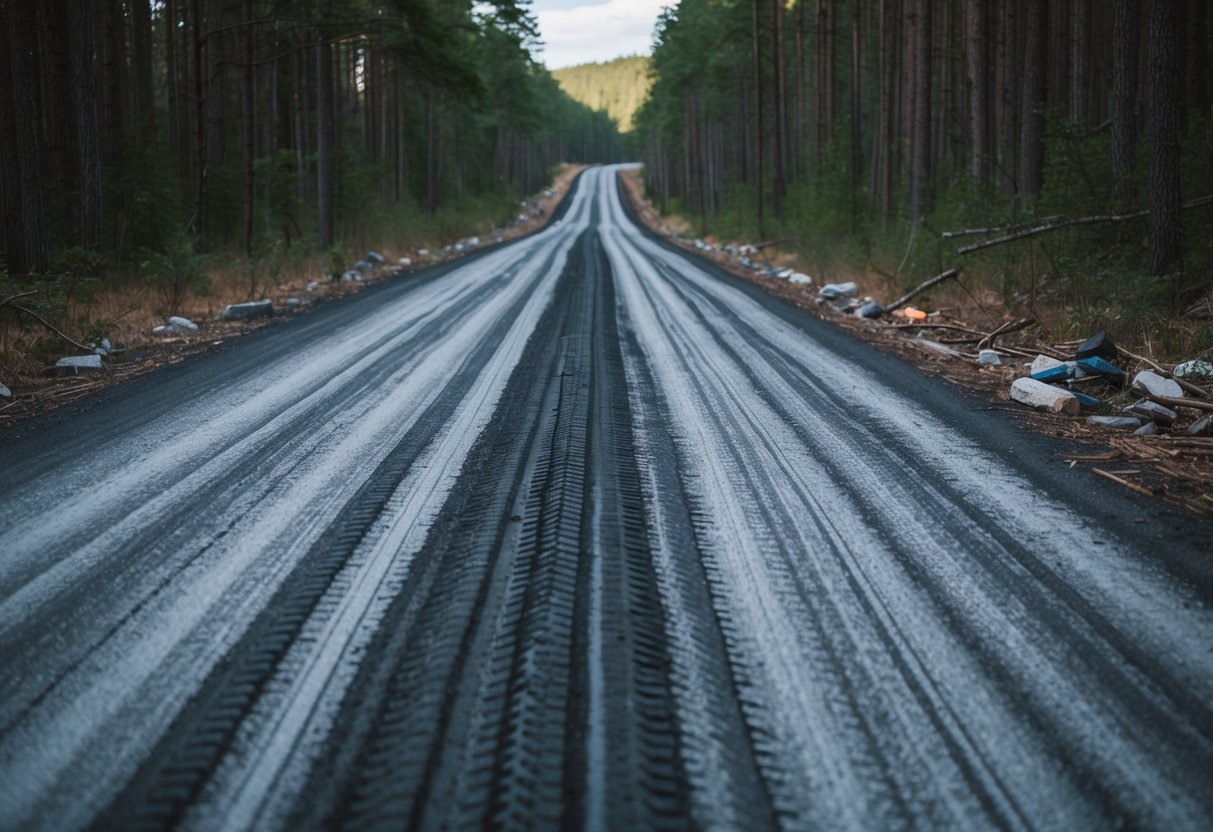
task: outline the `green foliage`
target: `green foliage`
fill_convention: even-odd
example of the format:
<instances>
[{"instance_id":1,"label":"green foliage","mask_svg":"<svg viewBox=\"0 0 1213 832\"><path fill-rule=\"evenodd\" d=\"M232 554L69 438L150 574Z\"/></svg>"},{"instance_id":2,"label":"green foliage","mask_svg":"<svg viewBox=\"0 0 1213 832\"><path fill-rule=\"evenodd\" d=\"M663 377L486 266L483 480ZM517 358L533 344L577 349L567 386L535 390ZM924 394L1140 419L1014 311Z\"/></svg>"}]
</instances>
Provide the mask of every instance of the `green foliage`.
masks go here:
<instances>
[{"instance_id":1,"label":"green foliage","mask_svg":"<svg viewBox=\"0 0 1213 832\"><path fill-rule=\"evenodd\" d=\"M649 73L649 59L638 56L629 56L602 63L590 63L554 70L551 74L570 97L596 111L606 111L624 133L632 131L634 115L648 96L651 80Z\"/></svg>"},{"instance_id":2,"label":"green foliage","mask_svg":"<svg viewBox=\"0 0 1213 832\"><path fill-rule=\"evenodd\" d=\"M206 255L198 253L195 238L183 232L179 232L166 240L161 250L144 249L139 252L137 262L144 283L160 296L165 314L172 315L177 313L186 297L191 294L205 295L209 290L210 285L206 267L210 258Z\"/></svg>"}]
</instances>

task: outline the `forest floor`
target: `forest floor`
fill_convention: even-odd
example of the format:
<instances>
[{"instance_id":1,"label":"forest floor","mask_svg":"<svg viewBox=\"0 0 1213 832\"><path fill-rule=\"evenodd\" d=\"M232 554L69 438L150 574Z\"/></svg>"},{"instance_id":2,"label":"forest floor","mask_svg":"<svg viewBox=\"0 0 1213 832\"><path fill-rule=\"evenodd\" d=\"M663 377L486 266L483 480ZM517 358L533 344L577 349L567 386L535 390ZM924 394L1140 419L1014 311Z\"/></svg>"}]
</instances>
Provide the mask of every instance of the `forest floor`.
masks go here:
<instances>
[{"instance_id":1,"label":"forest floor","mask_svg":"<svg viewBox=\"0 0 1213 832\"><path fill-rule=\"evenodd\" d=\"M169 336L154 334L152 328L165 323L165 316L157 311L158 301L141 285L126 285L100 292L90 300L89 317L113 321L105 334L116 349L103 359L104 369L75 375L62 375L26 347L33 337L55 338L25 315L7 314L0 316L0 382L14 394L11 400L0 398L0 431L26 418L50 411L144 373L213 349L226 342L282 318L305 313L319 304L353 294L406 270L447 262L472 253L487 245L523 237L543 227L585 165L564 165L549 188L523 201L518 216L508 227L481 231L479 244L468 244L479 230L470 228L460 240L434 240L429 246L416 245L406 249L384 243L378 250L387 260L353 283L333 280L325 273L328 257L319 255L275 282L250 283L247 270L240 263L210 272L210 292L185 296L175 314L198 323L198 330ZM227 305L262 299L273 300L274 317L239 321L223 321L218 316ZM54 339L62 356L84 353L64 340Z\"/></svg>"},{"instance_id":2,"label":"forest floor","mask_svg":"<svg viewBox=\"0 0 1213 832\"><path fill-rule=\"evenodd\" d=\"M874 320L843 313L818 297L819 279L811 285L793 283L744 266L734 255L694 245L691 222L677 215L662 215L645 197L640 170L629 170L621 176L635 213L647 227L672 243L713 262L730 273L760 285L765 290L903 358L925 374L941 377L988 400L987 409L1010 411L1040 432L1067 441L1072 447L1057 461L1070 467L1082 466L1131 490L1178 505L1200 515L1213 515L1213 437L1188 437L1186 428L1208 410L1182 409L1171 432L1145 436L1086 424L1090 414L1120 415L1120 409L1138 398L1094 377L1081 390L1104 401L1103 407L1074 416L1030 409L1009 399L1012 381L1030 374L1028 367L1038 354L1062 360L1072 359L1075 347L1083 340L1057 342L1041 337L1067 316L1065 307L1041 294L1025 301L1026 308L1010 314L996 293L945 280L945 286L915 298L913 304L937 313L920 324L901 316L890 315ZM1154 357L1151 343L1121 346L1129 379L1142 369L1171 369L1164 356ZM1045 327L1027 327L995 338L992 342L1005 363L986 367L977 362L978 345L987 335L1027 317L1040 321ZM895 293L886 276L850 272L841 278L858 283L860 297L871 294L888 304ZM758 265L799 270L796 256L773 245L748 255ZM1213 402L1213 392L1206 380L1199 399L1189 390L1192 401Z\"/></svg>"}]
</instances>

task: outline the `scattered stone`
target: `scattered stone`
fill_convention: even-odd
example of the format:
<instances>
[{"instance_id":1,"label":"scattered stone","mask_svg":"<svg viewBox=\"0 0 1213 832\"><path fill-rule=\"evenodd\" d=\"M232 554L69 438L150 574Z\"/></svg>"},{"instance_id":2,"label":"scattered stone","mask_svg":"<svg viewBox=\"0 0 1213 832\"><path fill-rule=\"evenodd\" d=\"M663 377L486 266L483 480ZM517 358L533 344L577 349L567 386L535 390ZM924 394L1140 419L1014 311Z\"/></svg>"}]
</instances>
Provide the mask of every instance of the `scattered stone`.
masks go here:
<instances>
[{"instance_id":1,"label":"scattered stone","mask_svg":"<svg viewBox=\"0 0 1213 832\"><path fill-rule=\"evenodd\" d=\"M419 249L417 253L419 257L428 257L430 253L428 249L423 248Z\"/></svg>"},{"instance_id":2,"label":"scattered stone","mask_svg":"<svg viewBox=\"0 0 1213 832\"><path fill-rule=\"evenodd\" d=\"M353 270L360 273L367 273L371 271L373 267L372 264L364 260L360 260L354 265Z\"/></svg>"},{"instance_id":3,"label":"scattered stone","mask_svg":"<svg viewBox=\"0 0 1213 832\"><path fill-rule=\"evenodd\" d=\"M297 297L292 297L285 300L284 305L289 308L293 308L298 307L302 305L302 300Z\"/></svg>"},{"instance_id":4,"label":"scattered stone","mask_svg":"<svg viewBox=\"0 0 1213 832\"><path fill-rule=\"evenodd\" d=\"M12 400L14 397L12 391L6 386L0 383L0 399L8 400Z\"/></svg>"},{"instance_id":5,"label":"scattered stone","mask_svg":"<svg viewBox=\"0 0 1213 832\"><path fill-rule=\"evenodd\" d=\"M167 320L165 326L168 328L184 331L195 331L199 329L198 325L190 319L178 316L170 316Z\"/></svg>"},{"instance_id":6,"label":"scattered stone","mask_svg":"<svg viewBox=\"0 0 1213 832\"><path fill-rule=\"evenodd\" d=\"M1163 427L1169 427L1174 423L1178 416L1176 412L1164 406L1146 399L1142 399L1124 408L1124 412L1140 416L1156 423Z\"/></svg>"},{"instance_id":7,"label":"scattered stone","mask_svg":"<svg viewBox=\"0 0 1213 832\"><path fill-rule=\"evenodd\" d=\"M272 317L273 313L272 301L268 299L238 304L231 304L226 306L220 316L224 320L244 320L262 317Z\"/></svg>"},{"instance_id":8,"label":"scattered stone","mask_svg":"<svg viewBox=\"0 0 1213 832\"><path fill-rule=\"evenodd\" d=\"M398 261L398 265L402 267L408 267L412 265L412 260L408 257L401 257Z\"/></svg>"},{"instance_id":9,"label":"scattered stone","mask_svg":"<svg viewBox=\"0 0 1213 832\"><path fill-rule=\"evenodd\" d=\"M984 349L979 351L978 358L978 364L986 366L998 366L1002 364L1001 357L997 351L990 349Z\"/></svg>"},{"instance_id":10,"label":"scattered stone","mask_svg":"<svg viewBox=\"0 0 1213 832\"><path fill-rule=\"evenodd\" d=\"M962 354L957 350L949 346L927 338L918 337L915 342L933 350L952 357L962 357Z\"/></svg>"},{"instance_id":11,"label":"scattered stone","mask_svg":"<svg viewBox=\"0 0 1213 832\"><path fill-rule=\"evenodd\" d=\"M1075 357L1079 360L1095 357L1102 358L1109 361L1114 360L1119 357L1119 351L1106 332L1101 330L1082 343L1075 351Z\"/></svg>"},{"instance_id":12,"label":"scattered stone","mask_svg":"<svg viewBox=\"0 0 1213 832\"><path fill-rule=\"evenodd\" d=\"M346 283L353 282L361 282L362 278L361 274L355 271L345 271L340 278L340 282Z\"/></svg>"},{"instance_id":13,"label":"scattered stone","mask_svg":"<svg viewBox=\"0 0 1213 832\"><path fill-rule=\"evenodd\" d=\"M467 242L468 246L471 247L480 246L480 239L478 236L474 236L469 238Z\"/></svg>"},{"instance_id":14,"label":"scattered stone","mask_svg":"<svg viewBox=\"0 0 1213 832\"><path fill-rule=\"evenodd\" d=\"M382 254L373 251L368 253L363 257L364 261L374 265L381 265L385 264L386 260Z\"/></svg>"},{"instance_id":15,"label":"scattered stone","mask_svg":"<svg viewBox=\"0 0 1213 832\"><path fill-rule=\"evenodd\" d=\"M869 300L860 306L855 313L858 318L871 319L877 318L882 314L883 310L880 304L874 301Z\"/></svg>"},{"instance_id":16,"label":"scattered stone","mask_svg":"<svg viewBox=\"0 0 1213 832\"><path fill-rule=\"evenodd\" d=\"M1041 354L1034 359L1031 366L1030 373L1034 377L1039 373L1044 370L1063 365L1065 363L1049 356Z\"/></svg>"},{"instance_id":17,"label":"scattered stone","mask_svg":"<svg viewBox=\"0 0 1213 832\"><path fill-rule=\"evenodd\" d=\"M1187 436L1208 436L1213 435L1213 413L1208 413L1198 419L1189 426L1187 432Z\"/></svg>"},{"instance_id":18,"label":"scattered stone","mask_svg":"<svg viewBox=\"0 0 1213 832\"><path fill-rule=\"evenodd\" d=\"M1102 416L1095 415L1088 417L1087 422L1090 425L1106 427L1127 430L1137 430L1142 424L1141 419L1133 416Z\"/></svg>"},{"instance_id":19,"label":"scattered stone","mask_svg":"<svg viewBox=\"0 0 1213 832\"><path fill-rule=\"evenodd\" d=\"M1134 431L1134 435L1141 436L1148 436L1157 434L1158 430L1156 423L1152 422L1147 422Z\"/></svg>"},{"instance_id":20,"label":"scattered stone","mask_svg":"<svg viewBox=\"0 0 1213 832\"><path fill-rule=\"evenodd\" d=\"M794 272L787 277L788 281L795 284L808 285L812 285L812 280L809 276L799 272Z\"/></svg>"},{"instance_id":21,"label":"scattered stone","mask_svg":"<svg viewBox=\"0 0 1213 832\"><path fill-rule=\"evenodd\" d=\"M1119 382L1124 380L1125 374L1122 370L1109 363L1104 359L1097 356L1091 357L1082 358L1077 361L1078 368L1079 367L1093 373L1109 377Z\"/></svg>"},{"instance_id":22,"label":"scattered stone","mask_svg":"<svg viewBox=\"0 0 1213 832\"><path fill-rule=\"evenodd\" d=\"M71 356L60 358L55 365L56 370L59 375L73 375L82 372L97 371L103 369L101 356L96 354L81 356Z\"/></svg>"},{"instance_id":23,"label":"scattered stone","mask_svg":"<svg viewBox=\"0 0 1213 832\"><path fill-rule=\"evenodd\" d=\"M1144 370L1137 373L1132 382L1132 389L1137 392L1164 397L1183 398L1183 390L1179 384L1150 370Z\"/></svg>"},{"instance_id":24,"label":"scattered stone","mask_svg":"<svg viewBox=\"0 0 1213 832\"><path fill-rule=\"evenodd\" d=\"M1189 360L1176 365L1171 374L1177 378L1192 379L1213 379L1213 362L1202 360Z\"/></svg>"},{"instance_id":25,"label":"scattered stone","mask_svg":"<svg viewBox=\"0 0 1213 832\"><path fill-rule=\"evenodd\" d=\"M314 291L320 287L320 281L313 280L308 283L306 287L307 291Z\"/></svg>"},{"instance_id":26,"label":"scattered stone","mask_svg":"<svg viewBox=\"0 0 1213 832\"><path fill-rule=\"evenodd\" d=\"M91 342L90 345L93 349L95 354L102 356L108 356L112 350L112 345L108 338L103 337L98 341Z\"/></svg>"},{"instance_id":27,"label":"scattered stone","mask_svg":"<svg viewBox=\"0 0 1213 832\"><path fill-rule=\"evenodd\" d=\"M819 290L819 295L829 299L834 299L846 297L853 297L857 295L857 287L855 283L851 282L837 284L831 283L823 285Z\"/></svg>"},{"instance_id":28,"label":"scattered stone","mask_svg":"<svg viewBox=\"0 0 1213 832\"><path fill-rule=\"evenodd\" d=\"M1077 415L1080 410L1079 400L1071 393L1030 378L1019 378L1011 385L1010 399L1035 408L1041 408L1070 415Z\"/></svg>"}]
</instances>

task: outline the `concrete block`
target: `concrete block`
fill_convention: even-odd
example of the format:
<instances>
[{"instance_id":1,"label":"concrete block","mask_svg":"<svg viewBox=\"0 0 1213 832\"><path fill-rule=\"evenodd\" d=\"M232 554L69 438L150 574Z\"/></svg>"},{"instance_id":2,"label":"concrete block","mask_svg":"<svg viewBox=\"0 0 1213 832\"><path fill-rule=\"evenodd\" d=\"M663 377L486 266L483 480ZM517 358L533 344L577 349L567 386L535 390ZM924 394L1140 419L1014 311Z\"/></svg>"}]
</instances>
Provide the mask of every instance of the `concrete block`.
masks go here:
<instances>
[{"instance_id":1,"label":"concrete block","mask_svg":"<svg viewBox=\"0 0 1213 832\"><path fill-rule=\"evenodd\" d=\"M1164 377L1150 370L1144 370L1137 373L1133 379L1131 387L1135 392L1163 397L1182 398L1184 394L1180 385L1173 380Z\"/></svg>"},{"instance_id":2,"label":"concrete block","mask_svg":"<svg viewBox=\"0 0 1213 832\"><path fill-rule=\"evenodd\" d=\"M1069 415L1077 415L1080 410L1079 400L1069 392L1030 378L1019 378L1012 384L1010 395L1011 399L1031 407L1044 409Z\"/></svg>"},{"instance_id":3,"label":"concrete block","mask_svg":"<svg viewBox=\"0 0 1213 832\"><path fill-rule=\"evenodd\" d=\"M245 303L227 305L220 316L223 320L244 320L262 317L272 317L273 313L272 300L266 299Z\"/></svg>"}]
</instances>

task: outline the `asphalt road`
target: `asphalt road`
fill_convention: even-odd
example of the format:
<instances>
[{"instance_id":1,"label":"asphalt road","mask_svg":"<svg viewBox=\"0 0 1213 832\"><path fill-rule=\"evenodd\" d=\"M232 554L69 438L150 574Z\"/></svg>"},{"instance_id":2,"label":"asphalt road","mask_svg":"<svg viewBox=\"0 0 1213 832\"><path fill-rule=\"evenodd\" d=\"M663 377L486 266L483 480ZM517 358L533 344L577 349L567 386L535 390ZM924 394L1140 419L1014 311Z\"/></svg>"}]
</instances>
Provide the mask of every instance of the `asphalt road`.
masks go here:
<instances>
[{"instance_id":1,"label":"asphalt road","mask_svg":"<svg viewBox=\"0 0 1213 832\"><path fill-rule=\"evenodd\" d=\"M955 391L645 234L624 211L611 168L587 171L555 220L534 237L393 280L18 428L0 440L0 829L583 827L589 829L1213 828L1213 543L1203 527L1060 463L1059 446Z\"/></svg>"}]
</instances>

